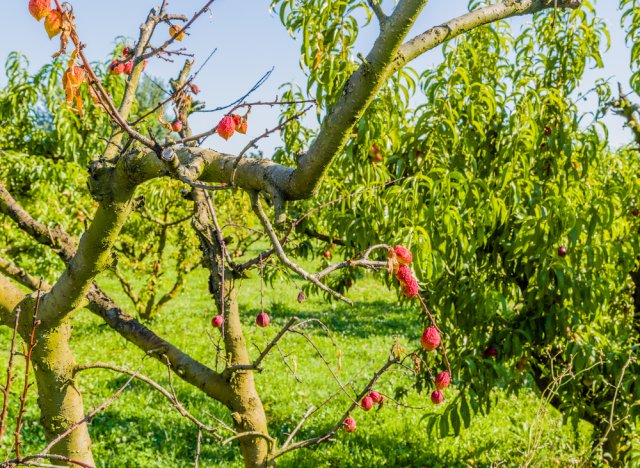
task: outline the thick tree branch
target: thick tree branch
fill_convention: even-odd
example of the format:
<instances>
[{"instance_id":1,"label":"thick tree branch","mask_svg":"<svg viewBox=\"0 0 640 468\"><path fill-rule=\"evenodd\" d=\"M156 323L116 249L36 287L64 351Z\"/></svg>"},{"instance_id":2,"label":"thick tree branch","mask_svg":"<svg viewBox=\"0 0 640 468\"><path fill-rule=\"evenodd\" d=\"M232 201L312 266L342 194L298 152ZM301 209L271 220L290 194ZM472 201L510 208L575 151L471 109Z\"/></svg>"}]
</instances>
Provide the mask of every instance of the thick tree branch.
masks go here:
<instances>
[{"instance_id":1,"label":"thick tree branch","mask_svg":"<svg viewBox=\"0 0 640 468\"><path fill-rule=\"evenodd\" d=\"M184 408L175 395L168 391L161 385L149 377L123 367L108 363L100 362L94 362L92 363L80 364L75 367L74 373L76 373L90 369L107 369L130 376L145 383L152 388L157 391L170 401L172 406L185 418L193 423L201 430L215 437L219 440L222 440L216 429L210 427L201 422Z\"/></svg>"},{"instance_id":2,"label":"thick tree branch","mask_svg":"<svg viewBox=\"0 0 640 468\"><path fill-rule=\"evenodd\" d=\"M550 8L575 9L581 6L581 0L504 0L498 3L477 9L437 26L433 27L402 45L399 50L394 63L394 71L399 69L415 58L441 44L445 41L456 37L478 27L504 19L516 16L532 14Z\"/></svg>"}]
</instances>

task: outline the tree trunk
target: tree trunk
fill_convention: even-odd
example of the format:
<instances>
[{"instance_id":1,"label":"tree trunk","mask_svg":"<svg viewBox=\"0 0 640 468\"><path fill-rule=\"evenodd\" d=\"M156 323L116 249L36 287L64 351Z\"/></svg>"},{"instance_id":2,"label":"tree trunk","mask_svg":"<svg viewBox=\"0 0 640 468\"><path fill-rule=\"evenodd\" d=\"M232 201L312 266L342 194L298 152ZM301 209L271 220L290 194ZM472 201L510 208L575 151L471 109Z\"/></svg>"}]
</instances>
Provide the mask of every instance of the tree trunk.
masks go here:
<instances>
[{"instance_id":1,"label":"tree trunk","mask_svg":"<svg viewBox=\"0 0 640 468\"><path fill-rule=\"evenodd\" d=\"M267 418L261 401L255 386L253 371L246 370L232 372L228 382L233 398L228 406L231 410L235 428L238 433L249 432L255 432L268 435ZM245 339L243 335L235 287L234 289L233 280L225 281L226 300L225 305L224 339L228 366L239 365L248 365L250 362ZM264 467L274 465L268 461L270 450L268 439L258 436L248 436L239 438L240 449L247 467Z\"/></svg>"},{"instance_id":2,"label":"tree trunk","mask_svg":"<svg viewBox=\"0 0 640 468\"><path fill-rule=\"evenodd\" d=\"M33 350L32 359L38 390L38 403L41 413L41 421L48 443L53 440L85 417L82 397L75 380L73 373L76 362L69 346L69 341L71 334L71 325L69 320L64 320L53 329L38 330L36 334L37 342ZM91 450L91 442L86 422L85 422L52 448L52 452L93 466L95 465Z\"/></svg>"},{"instance_id":3,"label":"tree trunk","mask_svg":"<svg viewBox=\"0 0 640 468\"><path fill-rule=\"evenodd\" d=\"M210 206L206 196L201 190L194 190L192 194L194 202L194 228L200 240L204 263L210 272L210 290L217 308L224 316L223 337L225 346L227 367L251 364L245 338L243 334L234 280L234 272L224 263L224 241L220 232L212 203ZM223 403L231 410L235 430L240 434L249 432L263 435L251 434L237 438L246 467L264 467L276 465L269 460L270 452L267 419L263 406L255 386L253 370L236 370L222 374L226 376L225 386L228 396Z\"/></svg>"}]
</instances>

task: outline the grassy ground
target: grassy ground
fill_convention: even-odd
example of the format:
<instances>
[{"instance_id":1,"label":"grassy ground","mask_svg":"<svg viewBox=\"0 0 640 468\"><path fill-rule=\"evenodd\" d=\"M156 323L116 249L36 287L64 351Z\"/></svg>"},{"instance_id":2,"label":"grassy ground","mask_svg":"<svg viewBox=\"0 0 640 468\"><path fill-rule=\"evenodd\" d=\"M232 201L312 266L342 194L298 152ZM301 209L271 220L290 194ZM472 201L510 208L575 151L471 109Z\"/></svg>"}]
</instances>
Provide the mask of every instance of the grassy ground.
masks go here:
<instances>
[{"instance_id":1,"label":"grassy ground","mask_svg":"<svg viewBox=\"0 0 640 468\"><path fill-rule=\"evenodd\" d=\"M290 453L279 460L279 465L286 467L364 467L385 466L412 467L517 465L550 466L578 464L588 459L589 427L582 425L577 433L563 425L560 414L541 404L532 393L523 392L519 397L500 398L491 415L474 417L471 427L457 437L440 438L425 431L424 415L439 410L431 405L427 394L409 393L407 403L420 409L411 409L389 405L367 413L356 411L358 429L354 434L339 433L335 440L318 447ZM331 329L342 355L342 368L338 376L344 383L355 376L355 388L359 388L385 360L396 337L408 349L418 346L420 332L416 309L399 306L394 294L368 276L351 291L355 307L326 303L320 298L310 298L302 304L296 302L297 291L290 283L277 281L267 292L264 303L272 319L272 326L263 331L253 324L259 308L259 283L255 278L242 283L240 300L247 338L261 348L291 316L320 318ZM92 420L91 429L97 463L102 467L193 467L197 430L173 410L162 396L137 381L128 386L117 400ZM264 364L265 369L256 379L270 422L270 433L281 443L312 403L316 406L338 390L338 386L311 346L302 337L289 335L282 342L282 350L301 383L297 382L278 353L272 353ZM209 326L213 308L207 293L205 271L200 269L193 273L181 295L164 310L152 326L159 334L211 367L216 365L214 346L218 333ZM86 310L78 312L74 330L73 347L79 362L105 361L136 369L166 385L168 381L166 369L148 358ZM127 378L107 370L91 370L81 374L80 381L87 411L102 402L124 384ZM230 417L224 407L175 378L175 389L183 405L203 421L214 424L210 414L230 423ZM241 466L242 462L235 444L221 446L205 436L200 459L200 467ZM339 397L318 411L299 434L300 439L321 434L334 424L348 404L346 397ZM27 411L23 453L38 451L44 444L33 388ZM324 331L317 329L310 334L337 373L337 351ZM399 371L386 375L376 388L391 395L396 387L410 385L410 377ZM127 309L129 305L113 280L105 276L99 281ZM13 387L9 434L17 409L20 378ZM6 328L0 331L0 347L5 365L10 333ZM5 436L2 452L6 452L10 437Z\"/></svg>"}]
</instances>

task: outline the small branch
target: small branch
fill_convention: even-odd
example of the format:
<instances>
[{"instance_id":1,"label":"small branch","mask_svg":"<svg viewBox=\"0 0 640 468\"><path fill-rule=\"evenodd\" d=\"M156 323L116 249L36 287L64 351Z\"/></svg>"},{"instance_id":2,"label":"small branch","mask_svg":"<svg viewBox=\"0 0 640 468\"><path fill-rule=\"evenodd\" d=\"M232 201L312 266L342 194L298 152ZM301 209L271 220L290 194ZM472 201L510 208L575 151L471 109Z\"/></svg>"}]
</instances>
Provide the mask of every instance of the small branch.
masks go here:
<instances>
[{"instance_id":1,"label":"small branch","mask_svg":"<svg viewBox=\"0 0 640 468\"><path fill-rule=\"evenodd\" d=\"M26 456L20 459L16 459L8 460L0 464L0 468L13 468L20 465L54 468L62 467L61 465L39 464L41 463L33 462L30 460L46 459L74 465L84 468L95 468L94 466L83 462L77 461L65 456L53 454L38 454Z\"/></svg>"},{"instance_id":2,"label":"small branch","mask_svg":"<svg viewBox=\"0 0 640 468\"><path fill-rule=\"evenodd\" d=\"M327 286L293 262L287 257L268 218L264 212L260 202L258 192L251 192L252 208L262 223L274 247L276 254L282 263L289 268L299 274L305 279L336 298L345 302L350 305L353 305L352 301Z\"/></svg>"},{"instance_id":3,"label":"small branch","mask_svg":"<svg viewBox=\"0 0 640 468\"><path fill-rule=\"evenodd\" d=\"M366 0L369 6L376 16L379 22L381 30L383 29L388 19L387 15L384 12L378 0Z\"/></svg>"},{"instance_id":4,"label":"small branch","mask_svg":"<svg viewBox=\"0 0 640 468\"><path fill-rule=\"evenodd\" d=\"M194 464L194 468L198 468L199 464L199 459L201 448L201 444L202 432L200 428L199 427L197 437L196 450Z\"/></svg>"},{"instance_id":5,"label":"small branch","mask_svg":"<svg viewBox=\"0 0 640 468\"><path fill-rule=\"evenodd\" d=\"M273 455L273 460L291 451L307 447L321 443L329 439L342 427L344 422L351 412L358 406L360 401L371 389L380 376L386 372L390 367L400 362L398 359L394 358L388 360L375 374L357 397L345 412L337 424L323 436L318 437L299 442L288 446L284 446Z\"/></svg>"},{"instance_id":6,"label":"small branch","mask_svg":"<svg viewBox=\"0 0 640 468\"><path fill-rule=\"evenodd\" d=\"M21 309L22 308L18 307L15 310L15 319L10 348L10 353L6 371L7 375L6 382L2 390L3 396L3 404L0 416L0 441L2 440L6 427L6 419L8 407L9 393L12 382L14 380L13 371L13 364L15 353L16 340L18 332L19 320Z\"/></svg>"},{"instance_id":7,"label":"small branch","mask_svg":"<svg viewBox=\"0 0 640 468\"><path fill-rule=\"evenodd\" d=\"M265 348L258 357L252 364L248 365L237 365L229 367L225 370L226 373L230 373L239 370L258 370L261 363L272 349L276 346L279 340L295 325L299 322L299 317L292 317L282 329L278 333Z\"/></svg>"},{"instance_id":8,"label":"small branch","mask_svg":"<svg viewBox=\"0 0 640 468\"><path fill-rule=\"evenodd\" d=\"M281 450L284 450L291 442L295 436L302 427L306 421L315 411L313 404L307 411L294 429L289 435L282 446Z\"/></svg>"},{"instance_id":9,"label":"small branch","mask_svg":"<svg viewBox=\"0 0 640 468\"><path fill-rule=\"evenodd\" d=\"M40 302L42 287L42 280L41 278L38 287L33 316L32 323L26 355L24 384L22 394L20 398L20 406L16 423L16 428L14 434L15 438L14 447L17 459L21 459L20 450L21 444L20 437L22 426L22 420L24 415L27 395L30 386L29 383L29 374L31 363L31 356L36 343L35 334L36 328L39 323L38 318L38 313Z\"/></svg>"},{"instance_id":10,"label":"small branch","mask_svg":"<svg viewBox=\"0 0 640 468\"><path fill-rule=\"evenodd\" d=\"M198 427L199 431L203 431L220 439L216 431L208 426L201 422L185 409L174 394L168 391L158 383L146 376L125 368L113 364L101 362L94 362L92 363L80 364L75 367L74 374L91 369L106 369L128 375L145 383L158 392L171 402L172 406L184 417Z\"/></svg>"}]
</instances>

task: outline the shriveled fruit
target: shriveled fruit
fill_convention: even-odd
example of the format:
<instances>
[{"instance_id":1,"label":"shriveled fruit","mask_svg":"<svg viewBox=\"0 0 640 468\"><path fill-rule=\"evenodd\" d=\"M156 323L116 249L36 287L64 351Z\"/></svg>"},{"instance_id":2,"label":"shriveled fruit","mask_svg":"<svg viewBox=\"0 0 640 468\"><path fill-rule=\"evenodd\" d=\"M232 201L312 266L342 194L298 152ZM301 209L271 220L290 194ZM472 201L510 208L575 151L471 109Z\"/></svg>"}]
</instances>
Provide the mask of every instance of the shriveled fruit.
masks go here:
<instances>
[{"instance_id":1,"label":"shriveled fruit","mask_svg":"<svg viewBox=\"0 0 640 468\"><path fill-rule=\"evenodd\" d=\"M435 383L436 389L441 390L445 389L450 383L450 375L448 371L444 371L437 375L435 379Z\"/></svg>"},{"instance_id":2,"label":"shriveled fruit","mask_svg":"<svg viewBox=\"0 0 640 468\"><path fill-rule=\"evenodd\" d=\"M397 259L400 264L408 264L412 262L412 254L410 250L405 247L401 245L398 245L394 247L394 251Z\"/></svg>"},{"instance_id":3,"label":"shriveled fruit","mask_svg":"<svg viewBox=\"0 0 640 468\"><path fill-rule=\"evenodd\" d=\"M383 397L379 392L375 391L371 391L369 395L369 396L373 401L375 403L380 403L383 399Z\"/></svg>"},{"instance_id":4,"label":"shriveled fruit","mask_svg":"<svg viewBox=\"0 0 640 468\"><path fill-rule=\"evenodd\" d=\"M428 351L431 351L437 348L441 343L441 339L440 334L437 328L432 326L425 329L422 336L421 341L422 346Z\"/></svg>"},{"instance_id":5,"label":"shriveled fruit","mask_svg":"<svg viewBox=\"0 0 640 468\"><path fill-rule=\"evenodd\" d=\"M411 281L412 277L412 273L410 267L407 265L401 265L398 269L396 273L396 277L403 287L409 283Z\"/></svg>"},{"instance_id":6,"label":"shriveled fruit","mask_svg":"<svg viewBox=\"0 0 640 468\"><path fill-rule=\"evenodd\" d=\"M51 9L51 0L30 0L28 6L29 11L32 16L38 21L39 21L46 17Z\"/></svg>"},{"instance_id":7,"label":"shriveled fruit","mask_svg":"<svg viewBox=\"0 0 640 468\"><path fill-rule=\"evenodd\" d=\"M182 131L183 127L183 123L179 120L175 120L171 125L171 127L174 132L178 132Z\"/></svg>"},{"instance_id":8,"label":"shriveled fruit","mask_svg":"<svg viewBox=\"0 0 640 468\"><path fill-rule=\"evenodd\" d=\"M123 73L124 72L125 64L116 60L114 60L110 65L110 73L114 75L119 75Z\"/></svg>"},{"instance_id":9,"label":"shriveled fruit","mask_svg":"<svg viewBox=\"0 0 640 468\"><path fill-rule=\"evenodd\" d=\"M123 70L124 74L128 75L132 72L134 64L133 65L133 61L129 61L125 63L124 68Z\"/></svg>"},{"instance_id":10,"label":"shriveled fruit","mask_svg":"<svg viewBox=\"0 0 640 468\"><path fill-rule=\"evenodd\" d=\"M45 19L44 26L47 33L50 39L61 33L62 29L62 25L63 21L61 12L56 9L49 12Z\"/></svg>"},{"instance_id":11,"label":"shriveled fruit","mask_svg":"<svg viewBox=\"0 0 640 468\"><path fill-rule=\"evenodd\" d=\"M219 123L217 127L217 132L223 139L228 140L232 136L235 131L235 122L231 116L227 115L227 116L223 117Z\"/></svg>"},{"instance_id":12,"label":"shriveled fruit","mask_svg":"<svg viewBox=\"0 0 640 468\"><path fill-rule=\"evenodd\" d=\"M361 406L364 411L368 411L372 408L374 403L373 399L369 396L366 396L362 399Z\"/></svg>"},{"instance_id":13,"label":"shriveled fruit","mask_svg":"<svg viewBox=\"0 0 640 468\"><path fill-rule=\"evenodd\" d=\"M169 30L170 36L175 38L178 41L182 41L184 38L185 33L182 30L182 28L172 25Z\"/></svg>"},{"instance_id":14,"label":"shriveled fruit","mask_svg":"<svg viewBox=\"0 0 640 468\"><path fill-rule=\"evenodd\" d=\"M343 423L343 427L345 431L350 433L355 431L356 429L356 422L354 418L350 417L347 417Z\"/></svg>"},{"instance_id":15,"label":"shriveled fruit","mask_svg":"<svg viewBox=\"0 0 640 468\"><path fill-rule=\"evenodd\" d=\"M403 293L406 297L410 299L414 297L418 294L419 290L419 286L417 281L415 277L410 277L409 281L406 284L403 288Z\"/></svg>"}]
</instances>

